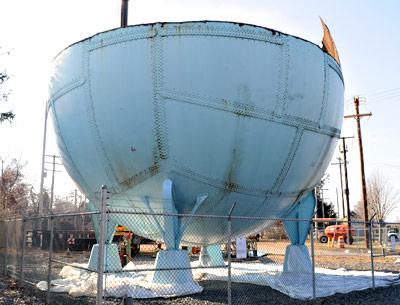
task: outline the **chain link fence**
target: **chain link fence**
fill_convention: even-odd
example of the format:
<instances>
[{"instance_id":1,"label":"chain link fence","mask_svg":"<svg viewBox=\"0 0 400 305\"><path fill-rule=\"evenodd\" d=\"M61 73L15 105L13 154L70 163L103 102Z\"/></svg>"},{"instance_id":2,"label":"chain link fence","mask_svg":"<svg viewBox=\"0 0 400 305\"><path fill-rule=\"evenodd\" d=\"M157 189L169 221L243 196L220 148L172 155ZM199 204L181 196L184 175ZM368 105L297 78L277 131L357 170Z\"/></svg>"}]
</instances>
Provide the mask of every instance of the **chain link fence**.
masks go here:
<instances>
[{"instance_id":1,"label":"chain link fence","mask_svg":"<svg viewBox=\"0 0 400 305\"><path fill-rule=\"evenodd\" d=\"M399 282L400 264L394 264L400 254L399 231L400 223L369 223L367 233L362 222L351 222L351 239L347 238L346 222L320 220L273 219L254 217L203 215L190 215L136 211L113 210L106 207L104 197L102 206L98 201L99 211L70 214L61 214L29 218L0 220L0 270L4 275L18 279L24 285L32 286L46 294L48 305L64 298L63 304L71 304L78 300L82 304L130 304L131 299L144 300L150 305L155 298L155 304L161 304L156 300L195 295L197 304L211 299L222 304L254 304L254 297L262 298L259 292L267 286L293 297L303 299L311 299L336 293L375 287ZM287 223L296 223L310 221L310 229L305 244L308 249L310 268L289 267L285 270L285 255L291 242L284 228ZM184 230L180 243L172 247L166 228L178 219ZM204 227L217 228L215 246L202 247L203 241L197 232L205 232ZM246 222L249 228L259 227L263 223L267 225L265 229L247 236L237 237L235 233L238 225ZM150 228L164 231L164 241L153 238ZM127 222L132 223L133 230L120 225ZM145 238L136 232L150 232ZM365 237L370 241L366 249ZM302 257L295 261L302 263Z\"/></svg>"}]
</instances>

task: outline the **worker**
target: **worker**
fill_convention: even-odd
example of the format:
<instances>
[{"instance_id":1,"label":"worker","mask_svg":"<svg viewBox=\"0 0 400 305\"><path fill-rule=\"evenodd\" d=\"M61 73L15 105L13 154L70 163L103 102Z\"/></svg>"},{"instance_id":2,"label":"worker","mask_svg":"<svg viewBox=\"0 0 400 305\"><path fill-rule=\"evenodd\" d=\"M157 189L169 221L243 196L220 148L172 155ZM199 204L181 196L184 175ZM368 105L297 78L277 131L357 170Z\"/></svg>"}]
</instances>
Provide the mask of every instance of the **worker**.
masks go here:
<instances>
[{"instance_id":1,"label":"worker","mask_svg":"<svg viewBox=\"0 0 400 305\"><path fill-rule=\"evenodd\" d=\"M132 237L132 233L128 232L124 237L124 242L126 258L126 264L128 264L132 259L131 255Z\"/></svg>"},{"instance_id":2,"label":"worker","mask_svg":"<svg viewBox=\"0 0 400 305\"><path fill-rule=\"evenodd\" d=\"M136 235L134 235L132 239L132 247L131 256L133 257L140 253L140 246L142 238L140 236Z\"/></svg>"},{"instance_id":3,"label":"worker","mask_svg":"<svg viewBox=\"0 0 400 305\"><path fill-rule=\"evenodd\" d=\"M126 264L126 257L125 246L124 237L120 239L118 247L119 249L119 254L122 267L124 267Z\"/></svg>"},{"instance_id":4,"label":"worker","mask_svg":"<svg viewBox=\"0 0 400 305\"><path fill-rule=\"evenodd\" d=\"M73 235L74 234L70 234L68 239L67 240L67 253L69 254L73 247L74 247L75 243L75 239Z\"/></svg>"}]
</instances>

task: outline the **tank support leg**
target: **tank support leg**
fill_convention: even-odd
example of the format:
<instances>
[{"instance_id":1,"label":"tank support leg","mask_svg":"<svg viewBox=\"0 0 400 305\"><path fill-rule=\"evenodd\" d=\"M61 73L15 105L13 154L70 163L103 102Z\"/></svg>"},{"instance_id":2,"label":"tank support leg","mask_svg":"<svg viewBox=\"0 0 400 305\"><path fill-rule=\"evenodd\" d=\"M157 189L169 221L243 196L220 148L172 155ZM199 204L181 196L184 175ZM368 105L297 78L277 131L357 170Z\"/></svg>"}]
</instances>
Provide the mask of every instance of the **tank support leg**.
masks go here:
<instances>
[{"instance_id":1,"label":"tank support leg","mask_svg":"<svg viewBox=\"0 0 400 305\"><path fill-rule=\"evenodd\" d=\"M172 186L174 185L170 179L166 179L163 183L163 210L165 215L163 215L163 225L164 223L163 234L164 242L166 246L166 250L158 252L155 264L156 271L152 274L151 282L159 284L167 284L175 286L178 289L183 289L190 293L198 292L202 290L201 286L196 283L193 279L188 253L186 250L180 250L180 222L178 216L173 214L177 213L173 199Z\"/></svg>"},{"instance_id":2,"label":"tank support leg","mask_svg":"<svg viewBox=\"0 0 400 305\"><path fill-rule=\"evenodd\" d=\"M219 244L215 245L202 246L201 249L199 260L201 266L209 266L211 267L224 266L224 261L222 255L221 249Z\"/></svg>"},{"instance_id":3,"label":"tank support leg","mask_svg":"<svg viewBox=\"0 0 400 305\"><path fill-rule=\"evenodd\" d=\"M177 216L172 214L177 214L173 200L172 193L172 182L170 179L166 179L163 183L162 197L163 203L163 209L164 217L163 215L164 231L164 242L167 250L175 250L179 248L179 242L180 244L179 235L179 220Z\"/></svg>"},{"instance_id":4,"label":"tank support leg","mask_svg":"<svg viewBox=\"0 0 400 305\"><path fill-rule=\"evenodd\" d=\"M284 226L292 245L287 246L285 254L284 266L283 267L283 272L299 272L303 273L312 271L312 266L310 256L307 248L305 245L305 241L309 232L310 225L310 221L314 213L315 201L314 193L310 192L307 196L302 199L296 206L285 218L294 220L290 220L284 221Z\"/></svg>"}]
</instances>

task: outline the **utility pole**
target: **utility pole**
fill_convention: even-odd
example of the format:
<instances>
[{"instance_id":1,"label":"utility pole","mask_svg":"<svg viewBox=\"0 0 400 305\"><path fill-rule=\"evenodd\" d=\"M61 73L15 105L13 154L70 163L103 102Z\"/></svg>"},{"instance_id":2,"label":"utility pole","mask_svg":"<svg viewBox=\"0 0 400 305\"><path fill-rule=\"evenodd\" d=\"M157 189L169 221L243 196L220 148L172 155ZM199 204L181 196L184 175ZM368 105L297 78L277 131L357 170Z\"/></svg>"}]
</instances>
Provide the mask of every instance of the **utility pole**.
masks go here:
<instances>
[{"instance_id":1,"label":"utility pole","mask_svg":"<svg viewBox=\"0 0 400 305\"><path fill-rule=\"evenodd\" d=\"M368 250L369 248L369 242L368 238L369 234L368 229L368 220L369 222L368 213L368 208L367 193L365 177L364 161L363 150L362 135L361 130L360 119L367 116L368 117L372 115L371 113L366 113L360 114L359 109L359 98L354 96L354 102L356 114L350 115L345 116L345 118L356 118L357 129L359 148L360 159L361 175L362 191L362 195L364 211L364 223L365 241L365 245Z\"/></svg>"},{"instance_id":2,"label":"utility pole","mask_svg":"<svg viewBox=\"0 0 400 305\"><path fill-rule=\"evenodd\" d=\"M347 152L346 139L353 138L355 138L353 136L351 137L341 137L342 141L342 150L344 162L345 185L345 190L344 190L346 198L347 218L347 233L348 239L347 237L347 242L349 245L352 244L351 227L351 214L349 196L348 178L347 161Z\"/></svg>"},{"instance_id":3,"label":"utility pole","mask_svg":"<svg viewBox=\"0 0 400 305\"><path fill-rule=\"evenodd\" d=\"M325 214L324 199L324 194L323 194L325 190L329 190L328 189L324 189L319 187L317 188L319 197L321 200L322 217L323 218L325 218Z\"/></svg>"},{"instance_id":4,"label":"utility pole","mask_svg":"<svg viewBox=\"0 0 400 305\"><path fill-rule=\"evenodd\" d=\"M41 169L40 184L39 205L39 216L43 215L44 192L44 188L45 168L45 160L47 132L47 124L48 118L49 104L47 101L45 106L44 127L43 134L42 155L42 160Z\"/></svg>"},{"instance_id":5,"label":"utility pole","mask_svg":"<svg viewBox=\"0 0 400 305\"><path fill-rule=\"evenodd\" d=\"M0 156L1 164L1 186L0 190L1 192L0 199L2 204L2 208L4 208L4 212L6 212L6 205L4 193L4 161Z\"/></svg>"},{"instance_id":6,"label":"utility pole","mask_svg":"<svg viewBox=\"0 0 400 305\"><path fill-rule=\"evenodd\" d=\"M343 183L342 166L342 160L339 156L337 163L332 163L332 165L339 165L340 182L341 190L342 208L342 213L343 219L345 216L344 197L343 187ZM338 210L338 215L339 213L339 208Z\"/></svg>"},{"instance_id":7,"label":"utility pole","mask_svg":"<svg viewBox=\"0 0 400 305\"><path fill-rule=\"evenodd\" d=\"M44 162L47 163L52 164L52 170L51 168L52 173L51 190L49 208L48 206L49 212L48 210L49 214L52 212L54 199L54 190L55 176L55 172L59 172L59 171L55 169L56 165L63 165L60 163L56 163L56 158L60 158L59 156L53 155L46 155L46 157L50 157L52 158L52 162Z\"/></svg>"},{"instance_id":8,"label":"utility pole","mask_svg":"<svg viewBox=\"0 0 400 305\"><path fill-rule=\"evenodd\" d=\"M339 189L335 188L336 192L336 202L337 206L338 216L340 214L339 209L339 203L338 194L338 190Z\"/></svg>"},{"instance_id":9,"label":"utility pole","mask_svg":"<svg viewBox=\"0 0 400 305\"><path fill-rule=\"evenodd\" d=\"M55 161L56 157L54 154L52 157L53 161L52 162L52 174L51 191L51 196L50 201L49 212L51 213L53 209L54 193L54 189L55 171L55 167L56 163Z\"/></svg>"},{"instance_id":10,"label":"utility pole","mask_svg":"<svg viewBox=\"0 0 400 305\"><path fill-rule=\"evenodd\" d=\"M75 212L78 212L77 199L77 189L75 189L74 192L74 202ZM74 218L74 230L77 230L77 217L79 216L75 215Z\"/></svg>"}]
</instances>

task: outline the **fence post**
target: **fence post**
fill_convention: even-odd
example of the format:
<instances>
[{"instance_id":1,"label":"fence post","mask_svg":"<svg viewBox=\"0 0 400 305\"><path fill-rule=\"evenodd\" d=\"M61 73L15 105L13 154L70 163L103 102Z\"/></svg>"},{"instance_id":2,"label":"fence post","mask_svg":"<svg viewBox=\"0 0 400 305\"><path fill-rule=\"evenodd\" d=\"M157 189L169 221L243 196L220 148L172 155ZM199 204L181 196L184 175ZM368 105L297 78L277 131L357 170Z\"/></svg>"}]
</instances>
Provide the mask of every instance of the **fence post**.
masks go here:
<instances>
[{"instance_id":1,"label":"fence post","mask_svg":"<svg viewBox=\"0 0 400 305\"><path fill-rule=\"evenodd\" d=\"M310 233L311 252L312 266L312 296L314 300L316 296L316 287L315 268L315 255L314 238L313 234L314 234L315 230L314 228L315 224L313 220L311 220Z\"/></svg>"},{"instance_id":2,"label":"fence post","mask_svg":"<svg viewBox=\"0 0 400 305\"><path fill-rule=\"evenodd\" d=\"M372 234L372 221L369 221L368 225L369 227L368 233L370 252L371 269L372 283L372 288L375 289L375 284L374 267L374 256L373 251Z\"/></svg>"},{"instance_id":3,"label":"fence post","mask_svg":"<svg viewBox=\"0 0 400 305\"><path fill-rule=\"evenodd\" d=\"M9 236L9 221L7 220L5 220L6 228L6 241L5 248L4 265L4 275L7 276L7 271L8 259L9 241L8 234Z\"/></svg>"},{"instance_id":4,"label":"fence post","mask_svg":"<svg viewBox=\"0 0 400 305\"><path fill-rule=\"evenodd\" d=\"M23 216L22 221L22 243L21 260L20 279L22 282L24 279L24 273L25 259L26 241L26 220Z\"/></svg>"},{"instance_id":5,"label":"fence post","mask_svg":"<svg viewBox=\"0 0 400 305\"><path fill-rule=\"evenodd\" d=\"M228 259L228 305L230 305L232 304L232 300L231 281L231 251L232 235L232 231L231 216L234 208L236 204L236 201L232 206L229 212L228 217L228 241L227 245L228 247L227 251Z\"/></svg>"},{"instance_id":6,"label":"fence post","mask_svg":"<svg viewBox=\"0 0 400 305\"><path fill-rule=\"evenodd\" d=\"M103 287L104 262L105 242L106 217L107 205L106 207L107 201L107 186L103 185L101 189L100 223L99 241L98 252L98 273L97 288L96 305L102 305L103 303L104 292Z\"/></svg>"},{"instance_id":7,"label":"fence post","mask_svg":"<svg viewBox=\"0 0 400 305\"><path fill-rule=\"evenodd\" d=\"M54 220L53 216L50 216L50 238L49 242L48 261L48 268L47 285L47 289L46 304L52 304L50 303L51 291L51 283L52 261L53 249L54 229Z\"/></svg>"}]
</instances>

